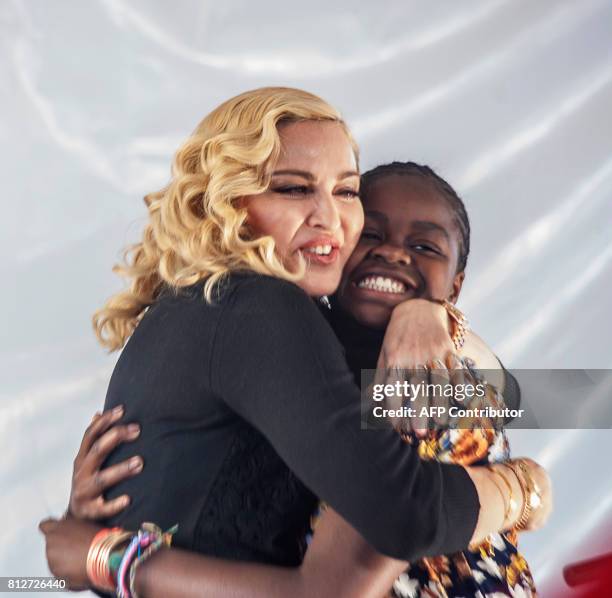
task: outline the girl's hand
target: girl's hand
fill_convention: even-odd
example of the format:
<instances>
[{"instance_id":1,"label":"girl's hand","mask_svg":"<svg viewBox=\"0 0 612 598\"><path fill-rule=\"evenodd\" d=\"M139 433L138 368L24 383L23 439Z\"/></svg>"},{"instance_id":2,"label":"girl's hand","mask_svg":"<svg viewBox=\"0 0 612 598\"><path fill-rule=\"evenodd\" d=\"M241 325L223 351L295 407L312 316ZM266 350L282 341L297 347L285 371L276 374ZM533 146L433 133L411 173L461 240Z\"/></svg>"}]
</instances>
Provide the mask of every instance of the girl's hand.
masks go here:
<instances>
[{"instance_id":1,"label":"girl's hand","mask_svg":"<svg viewBox=\"0 0 612 598\"><path fill-rule=\"evenodd\" d=\"M47 519L40 522L39 529L44 534L46 543L46 557L50 571L57 578L66 580L67 587L71 590L77 591L86 589L91 586L86 569L86 564L89 548L96 533L102 528L87 522L70 519L59 520L53 519Z\"/></svg>"},{"instance_id":2,"label":"girl's hand","mask_svg":"<svg viewBox=\"0 0 612 598\"><path fill-rule=\"evenodd\" d=\"M67 515L81 519L96 520L110 517L122 511L129 503L129 498L126 494L106 502L102 494L105 490L123 480L139 473L143 465L142 458L137 456L112 466L100 470L102 464L115 447L124 442L130 442L138 437L140 430L138 424L114 425L123 416L123 408L121 406L100 414L96 414L85 432L79 451L74 462L70 500Z\"/></svg>"}]
</instances>

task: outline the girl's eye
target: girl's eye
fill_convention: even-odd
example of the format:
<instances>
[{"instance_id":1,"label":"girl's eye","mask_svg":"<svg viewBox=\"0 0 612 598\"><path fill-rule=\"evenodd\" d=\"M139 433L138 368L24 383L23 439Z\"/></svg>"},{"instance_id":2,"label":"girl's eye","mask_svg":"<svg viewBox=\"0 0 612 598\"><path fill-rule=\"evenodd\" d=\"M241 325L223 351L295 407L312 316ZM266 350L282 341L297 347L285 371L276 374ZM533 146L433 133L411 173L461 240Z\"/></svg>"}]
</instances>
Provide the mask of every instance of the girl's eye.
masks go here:
<instances>
[{"instance_id":1,"label":"girl's eye","mask_svg":"<svg viewBox=\"0 0 612 598\"><path fill-rule=\"evenodd\" d=\"M382 240L382 235L376 231L370 230L364 230L361 235L362 240L363 239L370 240L375 240L379 241Z\"/></svg>"},{"instance_id":2,"label":"girl's eye","mask_svg":"<svg viewBox=\"0 0 612 598\"><path fill-rule=\"evenodd\" d=\"M440 254L440 251L438 250L434 247L428 244L420 243L412 245L412 248L422 252Z\"/></svg>"},{"instance_id":3,"label":"girl's eye","mask_svg":"<svg viewBox=\"0 0 612 598\"><path fill-rule=\"evenodd\" d=\"M278 187L272 190L280 194L298 197L304 196L309 193L310 189L306 186L300 185L290 185L286 186Z\"/></svg>"}]
</instances>

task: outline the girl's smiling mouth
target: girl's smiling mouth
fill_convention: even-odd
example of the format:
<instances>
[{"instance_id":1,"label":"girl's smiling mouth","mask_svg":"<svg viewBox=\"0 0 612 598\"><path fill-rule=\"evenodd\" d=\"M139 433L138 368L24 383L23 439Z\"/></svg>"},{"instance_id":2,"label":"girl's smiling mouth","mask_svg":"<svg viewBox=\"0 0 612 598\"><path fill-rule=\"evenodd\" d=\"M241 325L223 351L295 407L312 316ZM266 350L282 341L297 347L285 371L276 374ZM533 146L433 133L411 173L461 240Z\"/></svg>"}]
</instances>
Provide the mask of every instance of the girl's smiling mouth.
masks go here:
<instances>
[{"instance_id":1,"label":"girl's smiling mouth","mask_svg":"<svg viewBox=\"0 0 612 598\"><path fill-rule=\"evenodd\" d=\"M403 282L391 277L385 276L367 275L358 282L354 283L357 287L384 293L398 294L402 294L406 292L406 288Z\"/></svg>"},{"instance_id":2,"label":"girl's smiling mouth","mask_svg":"<svg viewBox=\"0 0 612 598\"><path fill-rule=\"evenodd\" d=\"M395 269L389 269L380 266L357 273L352 278L351 284L357 293L373 298L377 298L394 301L400 300L419 295L419 289L421 285L417 284L415 280L403 272L399 272Z\"/></svg>"}]
</instances>

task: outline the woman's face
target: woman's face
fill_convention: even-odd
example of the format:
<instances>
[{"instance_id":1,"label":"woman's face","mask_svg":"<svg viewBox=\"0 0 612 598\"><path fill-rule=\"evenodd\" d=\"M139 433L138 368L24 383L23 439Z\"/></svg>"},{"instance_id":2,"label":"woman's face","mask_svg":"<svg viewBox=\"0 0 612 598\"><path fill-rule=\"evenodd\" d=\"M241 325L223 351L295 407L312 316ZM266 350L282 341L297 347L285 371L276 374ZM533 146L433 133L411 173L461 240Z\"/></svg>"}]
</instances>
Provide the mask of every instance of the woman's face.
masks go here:
<instances>
[{"instance_id":1,"label":"woman's face","mask_svg":"<svg viewBox=\"0 0 612 598\"><path fill-rule=\"evenodd\" d=\"M301 254L307 261L305 276L297 284L312 297L332 294L338 286L344 265L355 246L363 225L363 211L359 197L359 176L354 151L341 125L331 122L302 121L280 125L281 154L273 169L269 189L263 193L245 197L249 225L257 236L269 235L275 240L277 252L287 267L295 268Z\"/></svg>"}]
</instances>

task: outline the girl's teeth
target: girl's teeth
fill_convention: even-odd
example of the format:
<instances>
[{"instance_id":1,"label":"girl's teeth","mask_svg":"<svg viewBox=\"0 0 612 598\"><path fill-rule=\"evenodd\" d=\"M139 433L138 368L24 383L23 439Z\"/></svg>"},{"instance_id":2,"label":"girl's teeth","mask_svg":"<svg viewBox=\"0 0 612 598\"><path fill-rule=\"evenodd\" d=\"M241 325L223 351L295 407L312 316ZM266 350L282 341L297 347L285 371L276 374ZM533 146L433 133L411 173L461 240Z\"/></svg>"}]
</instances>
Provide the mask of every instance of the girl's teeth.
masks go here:
<instances>
[{"instance_id":1,"label":"girl's teeth","mask_svg":"<svg viewBox=\"0 0 612 598\"><path fill-rule=\"evenodd\" d=\"M365 288L373 290L395 294L400 294L406 291L404 284L396 280L390 278L378 276L369 276L360 281L357 286L361 288Z\"/></svg>"}]
</instances>

